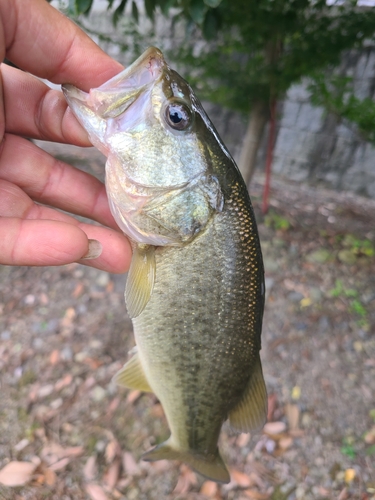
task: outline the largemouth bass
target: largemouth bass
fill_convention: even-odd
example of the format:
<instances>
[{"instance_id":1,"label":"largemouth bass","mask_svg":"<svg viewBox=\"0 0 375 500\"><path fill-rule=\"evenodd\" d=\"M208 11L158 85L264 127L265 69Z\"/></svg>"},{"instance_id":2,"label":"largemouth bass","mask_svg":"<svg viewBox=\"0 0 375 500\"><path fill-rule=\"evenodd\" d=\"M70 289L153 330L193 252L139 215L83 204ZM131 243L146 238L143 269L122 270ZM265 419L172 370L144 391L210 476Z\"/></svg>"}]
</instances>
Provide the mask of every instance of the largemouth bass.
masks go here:
<instances>
[{"instance_id":1,"label":"largemouth bass","mask_svg":"<svg viewBox=\"0 0 375 500\"><path fill-rule=\"evenodd\" d=\"M153 392L161 402L171 431L170 439L144 454L144 460L176 459L183 461L207 478L226 483L231 479L218 450L218 440L222 425L228 419L231 427L238 432L252 432L261 428L266 420L267 399L260 358L262 319L265 293L263 264L256 224L247 188L233 160L189 85L166 63L159 49L151 47L128 68L101 86L86 93L68 84L63 86L65 97L77 118L87 131L93 144L108 157L106 165L106 187L112 213L119 226L132 241L133 256L127 280L125 295L128 312L133 322L137 351L116 376L118 383L130 388Z\"/></svg>"}]
</instances>

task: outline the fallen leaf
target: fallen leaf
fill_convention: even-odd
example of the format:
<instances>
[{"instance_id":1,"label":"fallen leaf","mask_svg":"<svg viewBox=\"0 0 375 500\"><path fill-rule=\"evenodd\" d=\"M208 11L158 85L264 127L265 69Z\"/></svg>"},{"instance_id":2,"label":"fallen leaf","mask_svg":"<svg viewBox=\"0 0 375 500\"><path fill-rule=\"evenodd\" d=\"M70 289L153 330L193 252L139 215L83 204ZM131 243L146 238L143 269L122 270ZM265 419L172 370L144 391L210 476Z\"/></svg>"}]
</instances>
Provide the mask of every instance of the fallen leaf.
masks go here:
<instances>
[{"instance_id":1,"label":"fallen leaf","mask_svg":"<svg viewBox=\"0 0 375 500\"><path fill-rule=\"evenodd\" d=\"M248 475L237 470L231 469L230 473L231 475L231 479L239 486L245 488L247 488L253 484L249 476Z\"/></svg>"},{"instance_id":2,"label":"fallen leaf","mask_svg":"<svg viewBox=\"0 0 375 500\"><path fill-rule=\"evenodd\" d=\"M73 380L73 376L70 374L66 374L64 377L56 381L56 382L54 386L55 391L59 392L60 391L64 388L69 386L72 384Z\"/></svg>"},{"instance_id":3,"label":"fallen leaf","mask_svg":"<svg viewBox=\"0 0 375 500\"><path fill-rule=\"evenodd\" d=\"M161 405L162 404L156 403L158 404L153 405L150 410L150 414L155 418L162 418L164 415L164 411Z\"/></svg>"},{"instance_id":4,"label":"fallen leaf","mask_svg":"<svg viewBox=\"0 0 375 500\"><path fill-rule=\"evenodd\" d=\"M70 463L71 459L67 457L65 457L53 463L49 466L50 470L55 471L61 470L63 469Z\"/></svg>"},{"instance_id":5,"label":"fallen leaf","mask_svg":"<svg viewBox=\"0 0 375 500\"><path fill-rule=\"evenodd\" d=\"M117 440L113 438L107 445L105 451L105 455L106 463L109 464L115 459L115 457L120 455L121 453L121 449L119 444Z\"/></svg>"},{"instance_id":6,"label":"fallen leaf","mask_svg":"<svg viewBox=\"0 0 375 500\"><path fill-rule=\"evenodd\" d=\"M243 493L249 498L253 500L268 500L270 497L270 495L266 493L261 493L256 490L250 489L246 490L244 490Z\"/></svg>"},{"instance_id":7,"label":"fallen leaf","mask_svg":"<svg viewBox=\"0 0 375 500\"><path fill-rule=\"evenodd\" d=\"M130 452L124 452L123 455L122 459L123 467L126 473L131 476L135 476L135 475L139 474L140 470L139 466Z\"/></svg>"},{"instance_id":8,"label":"fallen leaf","mask_svg":"<svg viewBox=\"0 0 375 500\"><path fill-rule=\"evenodd\" d=\"M97 474L97 467L96 456L90 456L86 462L86 463L83 470L83 474L86 481L89 482L93 480Z\"/></svg>"},{"instance_id":9,"label":"fallen leaf","mask_svg":"<svg viewBox=\"0 0 375 500\"><path fill-rule=\"evenodd\" d=\"M45 468L43 471L44 480L44 484L51 486L53 486L56 482L57 477L55 472L52 470L48 468Z\"/></svg>"},{"instance_id":10,"label":"fallen leaf","mask_svg":"<svg viewBox=\"0 0 375 500\"><path fill-rule=\"evenodd\" d=\"M216 483L212 481L205 481L202 486L200 490L200 493L210 498L214 497L218 493L219 489L217 483Z\"/></svg>"},{"instance_id":11,"label":"fallen leaf","mask_svg":"<svg viewBox=\"0 0 375 500\"><path fill-rule=\"evenodd\" d=\"M280 421L276 422L269 422L264 425L263 432L269 435L276 435L285 432L286 428L286 424L283 422Z\"/></svg>"},{"instance_id":12,"label":"fallen leaf","mask_svg":"<svg viewBox=\"0 0 375 500\"><path fill-rule=\"evenodd\" d=\"M14 448L17 452L21 451L26 447L29 445L30 441L28 439L24 438L18 443L14 446Z\"/></svg>"},{"instance_id":13,"label":"fallen leaf","mask_svg":"<svg viewBox=\"0 0 375 500\"><path fill-rule=\"evenodd\" d=\"M60 360L60 353L56 348L55 351L54 349L50 355L49 361L51 365L56 365Z\"/></svg>"},{"instance_id":14,"label":"fallen leaf","mask_svg":"<svg viewBox=\"0 0 375 500\"><path fill-rule=\"evenodd\" d=\"M280 439L278 443L279 447L283 450L289 449L292 445L293 444L293 440L292 437L287 436Z\"/></svg>"},{"instance_id":15,"label":"fallen leaf","mask_svg":"<svg viewBox=\"0 0 375 500\"><path fill-rule=\"evenodd\" d=\"M277 394L275 393L273 393L268 395L268 404L267 417L267 421L272 421L274 417L274 413L277 406Z\"/></svg>"},{"instance_id":16,"label":"fallen leaf","mask_svg":"<svg viewBox=\"0 0 375 500\"><path fill-rule=\"evenodd\" d=\"M0 470L0 483L6 486L12 487L21 486L27 484L32 478L34 472L39 465L29 462L11 461Z\"/></svg>"},{"instance_id":17,"label":"fallen leaf","mask_svg":"<svg viewBox=\"0 0 375 500\"><path fill-rule=\"evenodd\" d=\"M374 444L375 442L375 426L367 432L365 433L364 437L364 441L368 444Z\"/></svg>"},{"instance_id":18,"label":"fallen leaf","mask_svg":"<svg viewBox=\"0 0 375 500\"><path fill-rule=\"evenodd\" d=\"M345 470L344 477L345 482L349 484L350 483L353 481L356 476L356 470L352 468L350 468Z\"/></svg>"},{"instance_id":19,"label":"fallen leaf","mask_svg":"<svg viewBox=\"0 0 375 500\"><path fill-rule=\"evenodd\" d=\"M103 478L103 481L109 490L110 491L112 491L116 485L118 481L120 476L121 466L121 461L119 457L118 457L113 460L113 461L109 467Z\"/></svg>"},{"instance_id":20,"label":"fallen leaf","mask_svg":"<svg viewBox=\"0 0 375 500\"><path fill-rule=\"evenodd\" d=\"M126 402L130 404L133 404L142 394L142 392L138 390L133 390L131 391L130 391L127 397Z\"/></svg>"},{"instance_id":21,"label":"fallen leaf","mask_svg":"<svg viewBox=\"0 0 375 500\"><path fill-rule=\"evenodd\" d=\"M87 493L90 497L93 500L108 500L108 497L102 488L98 485L93 483L88 483L85 487Z\"/></svg>"},{"instance_id":22,"label":"fallen leaf","mask_svg":"<svg viewBox=\"0 0 375 500\"><path fill-rule=\"evenodd\" d=\"M287 404L285 407L285 414L288 421L289 429L293 431L298 429L299 427L299 422L300 412L298 406L295 404Z\"/></svg>"},{"instance_id":23,"label":"fallen leaf","mask_svg":"<svg viewBox=\"0 0 375 500\"><path fill-rule=\"evenodd\" d=\"M84 286L82 282L78 282L72 294L72 295L74 298L78 298L82 293L84 289Z\"/></svg>"},{"instance_id":24,"label":"fallen leaf","mask_svg":"<svg viewBox=\"0 0 375 500\"><path fill-rule=\"evenodd\" d=\"M195 473L188 467L183 463L180 467L180 474L176 486L173 491L174 494L185 494L189 491L191 486L197 484L197 479Z\"/></svg>"},{"instance_id":25,"label":"fallen leaf","mask_svg":"<svg viewBox=\"0 0 375 500\"><path fill-rule=\"evenodd\" d=\"M237 437L236 444L237 446L242 447L246 446L249 442L251 438L251 435L248 433L242 433Z\"/></svg>"}]
</instances>

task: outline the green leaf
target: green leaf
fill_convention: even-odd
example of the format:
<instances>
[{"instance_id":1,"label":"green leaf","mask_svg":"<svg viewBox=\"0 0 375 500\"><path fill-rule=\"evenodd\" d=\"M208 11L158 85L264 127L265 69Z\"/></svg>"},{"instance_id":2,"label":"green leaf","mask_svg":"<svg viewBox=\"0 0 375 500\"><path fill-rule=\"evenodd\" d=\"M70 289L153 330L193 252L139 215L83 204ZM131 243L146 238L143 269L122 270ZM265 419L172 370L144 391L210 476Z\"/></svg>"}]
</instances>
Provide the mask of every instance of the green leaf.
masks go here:
<instances>
[{"instance_id":1,"label":"green leaf","mask_svg":"<svg viewBox=\"0 0 375 500\"><path fill-rule=\"evenodd\" d=\"M132 15L137 24L139 20L139 15L138 8L136 4L133 0L132 5Z\"/></svg>"},{"instance_id":2,"label":"green leaf","mask_svg":"<svg viewBox=\"0 0 375 500\"><path fill-rule=\"evenodd\" d=\"M124 10L126 6L127 0L121 0L120 4L118 6L115 10L112 17L113 21L113 24L116 26L120 18L123 14Z\"/></svg>"},{"instance_id":3,"label":"green leaf","mask_svg":"<svg viewBox=\"0 0 375 500\"><path fill-rule=\"evenodd\" d=\"M156 1L154 0L145 0L145 8L147 16L153 21L154 19L154 13L156 6Z\"/></svg>"},{"instance_id":4,"label":"green leaf","mask_svg":"<svg viewBox=\"0 0 375 500\"><path fill-rule=\"evenodd\" d=\"M193 21L199 25L203 23L207 9L207 7L203 0L192 0L190 5L189 12Z\"/></svg>"},{"instance_id":5,"label":"green leaf","mask_svg":"<svg viewBox=\"0 0 375 500\"><path fill-rule=\"evenodd\" d=\"M218 12L210 9L205 16L202 29L203 29L203 33L206 39L210 40L214 39L217 34L218 30L220 26L220 22L221 20L219 15Z\"/></svg>"},{"instance_id":6,"label":"green leaf","mask_svg":"<svg viewBox=\"0 0 375 500\"><path fill-rule=\"evenodd\" d=\"M204 2L208 7L215 8L219 6L222 1L223 0L204 0Z\"/></svg>"},{"instance_id":7,"label":"green leaf","mask_svg":"<svg viewBox=\"0 0 375 500\"><path fill-rule=\"evenodd\" d=\"M75 8L77 13L79 14L83 13L84 14L88 14L92 6L93 0L75 0Z\"/></svg>"}]
</instances>

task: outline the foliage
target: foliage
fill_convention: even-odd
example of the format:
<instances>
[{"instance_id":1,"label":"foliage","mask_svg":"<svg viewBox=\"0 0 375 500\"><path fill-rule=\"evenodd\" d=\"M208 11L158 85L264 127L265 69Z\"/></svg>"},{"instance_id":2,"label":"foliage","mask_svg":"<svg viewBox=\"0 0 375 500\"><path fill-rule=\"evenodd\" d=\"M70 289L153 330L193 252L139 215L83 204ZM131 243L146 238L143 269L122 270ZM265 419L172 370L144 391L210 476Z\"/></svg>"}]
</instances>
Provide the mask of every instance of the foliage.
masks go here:
<instances>
[{"instance_id":1,"label":"foliage","mask_svg":"<svg viewBox=\"0 0 375 500\"><path fill-rule=\"evenodd\" d=\"M362 10L356 8L356 2L348 0L341 5L328 5L324 0L143 0L146 14L152 19L157 8L176 22L184 18L186 35L179 50L174 47L173 53L193 70L196 80L200 82L203 91L213 100L247 112L251 100L260 99L269 100L270 96L281 96L291 85L303 76L315 74L319 70L338 62L343 50L360 46L375 33L375 13L373 9ZM127 4L131 2L134 19L138 19L138 8L134 0L108 0L108 9L112 9L115 23L123 13ZM88 14L94 0L69 0L70 12ZM193 49L201 33L207 42L199 54Z\"/></svg>"},{"instance_id":2,"label":"foliage","mask_svg":"<svg viewBox=\"0 0 375 500\"><path fill-rule=\"evenodd\" d=\"M313 104L324 107L328 111L334 114L340 118L356 124L359 132L362 138L370 142L375 143L375 102L369 97L361 99L355 96L353 88L353 79L337 75L328 76L320 72L313 78L309 88L311 95L311 100Z\"/></svg>"}]
</instances>

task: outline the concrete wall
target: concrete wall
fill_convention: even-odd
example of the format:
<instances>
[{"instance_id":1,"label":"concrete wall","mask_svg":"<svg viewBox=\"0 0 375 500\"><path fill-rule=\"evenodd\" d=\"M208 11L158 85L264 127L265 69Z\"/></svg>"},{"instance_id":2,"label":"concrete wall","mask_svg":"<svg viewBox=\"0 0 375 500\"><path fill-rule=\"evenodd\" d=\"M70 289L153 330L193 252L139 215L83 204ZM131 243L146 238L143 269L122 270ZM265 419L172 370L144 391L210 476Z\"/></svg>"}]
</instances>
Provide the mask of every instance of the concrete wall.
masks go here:
<instances>
[{"instance_id":1,"label":"concrete wall","mask_svg":"<svg viewBox=\"0 0 375 500\"><path fill-rule=\"evenodd\" d=\"M309 101L309 95L306 89L306 84L302 84L291 87L283 104L275 150L274 172L288 178L298 181L308 181L312 183L321 183L336 190L349 190L375 199L375 147L363 141L352 124L338 121L334 116L324 113L323 109L312 106ZM339 69L341 73L353 78L355 93L360 98L369 97L373 98L375 93L375 48L367 47L363 52L353 51L348 53Z\"/></svg>"}]
</instances>

